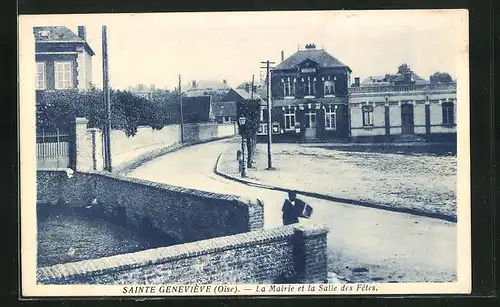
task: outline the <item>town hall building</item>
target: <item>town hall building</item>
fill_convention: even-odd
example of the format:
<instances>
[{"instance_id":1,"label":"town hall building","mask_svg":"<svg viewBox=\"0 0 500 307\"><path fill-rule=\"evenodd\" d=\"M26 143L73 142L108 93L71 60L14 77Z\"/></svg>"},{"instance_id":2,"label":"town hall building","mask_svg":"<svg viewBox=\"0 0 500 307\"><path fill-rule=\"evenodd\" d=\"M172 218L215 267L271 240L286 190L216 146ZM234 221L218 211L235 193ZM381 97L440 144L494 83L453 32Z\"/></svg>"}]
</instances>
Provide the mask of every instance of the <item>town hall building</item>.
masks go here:
<instances>
[{"instance_id":1,"label":"town hall building","mask_svg":"<svg viewBox=\"0 0 500 307\"><path fill-rule=\"evenodd\" d=\"M273 69L271 75L271 86L272 108L271 112L273 141L310 141L333 140L346 140L349 135L348 102L348 86L350 82L351 69L346 65L322 49L317 49L315 45L309 43L304 50L300 50L284 60ZM264 140L267 132L267 104L263 103L261 107L261 128L258 135L259 140Z\"/></svg>"}]
</instances>

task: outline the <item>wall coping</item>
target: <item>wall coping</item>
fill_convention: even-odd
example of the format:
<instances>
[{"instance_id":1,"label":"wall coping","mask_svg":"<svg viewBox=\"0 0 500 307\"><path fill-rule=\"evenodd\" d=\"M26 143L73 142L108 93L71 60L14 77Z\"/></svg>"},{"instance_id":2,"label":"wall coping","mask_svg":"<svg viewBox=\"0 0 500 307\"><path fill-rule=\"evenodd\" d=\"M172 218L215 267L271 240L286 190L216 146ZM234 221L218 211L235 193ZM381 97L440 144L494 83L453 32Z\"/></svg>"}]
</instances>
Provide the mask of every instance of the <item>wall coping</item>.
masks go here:
<instances>
[{"instance_id":1,"label":"wall coping","mask_svg":"<svg viewBox=\"0 0 500 307\"><path fill-rule=\"evenodd\" d=\"M184 194L188 194L202 198L209 199L222 199L232 201L237 205L250 207L257 206L264 206L261 200L253 201L249 198L235 195L215 193L211 192L182 187L161 183L154 182L142 179L127 177L119 174L106 172L107 171L75 171L72 178L68 178L68 180L75 180L78 176L83 174L91 176L108 178L139 185L146 186L164 191ZM66 176L66 168L64 169L57 169L53 170L43 169L38 169L37 172L44 173L59 173L62 175Z\"/></svg>"},{"instance_id":2,"label":"wall coping","mask_svg":"<svg viewBox=\"0 0 500 307\"><path fill-rule=\"evenodd\" d=\"M68 263L39 268L37 271L37 279L41 282L59 279L99 275L153 265L165 263L172 261L235 249L245 248L251 246L264 244L284 240L291 237L297 232L301 233L304 237L314 237L322 235L326 235L329 231L326 227L311 224L309 225L290 225L277 228L254 231L222 237L208 239L194 242L159 248L101 258Z\"/></svg>"},{"instance_id":3,"label":"wall coping","mask_svg":"<svg viewBox=\"0 0 500 307\"><path fill-rule=\"evenodd\" d=\"M76 117L75 122L77 124L88 124L89 120L83 117Z\"/></svg>"}]
</instances>

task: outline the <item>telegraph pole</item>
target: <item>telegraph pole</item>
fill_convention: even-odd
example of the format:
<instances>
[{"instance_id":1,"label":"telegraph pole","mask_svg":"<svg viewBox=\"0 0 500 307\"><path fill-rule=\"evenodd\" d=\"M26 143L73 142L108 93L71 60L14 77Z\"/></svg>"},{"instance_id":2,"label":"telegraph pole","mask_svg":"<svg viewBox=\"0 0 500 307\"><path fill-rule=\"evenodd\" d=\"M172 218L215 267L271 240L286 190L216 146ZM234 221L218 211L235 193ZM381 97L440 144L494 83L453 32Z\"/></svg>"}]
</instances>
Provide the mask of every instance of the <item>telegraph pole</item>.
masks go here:
<instances>
[{"instance_id":1,"label":"telegraph pole","mask_svg":"<svg viewBox=\"0 0 500 307\"><path fill-rule=\"evenodd\" d=\"M103 65L103 86L104 102L107 116L105 125L103 130L104 136L105 158L104 165L104 169L110 172L112 171L112 165L110 143L111 123L110 116L111 118L110 97L109 85L108 64L107 37L107 26L103 24L102 29L102 43Z\"/></svg>"},{"instance_id":2,"label":"telegraph pole","mask_svg":"<svg viewBox=\"0 0 500 307\"><path fill-rule=\"evenodd\" d=\"M270 68L271 64L275 64L275 62L271 62L268 60L265 62L261 62L261 64L266 64L266 75L267 91L268 101L267 99L268 119L267 127L268 137L268 169L272 169L272 157L271 153L272 133L272 129L271 124L272 126L271 113L271 72ZM263 68L265 67L260 67Z\"/></svg>"},{"instance_id":3,"label":"telegraph pole","mask_svg":"<svg viewBox=\"0 0 500 307\"><path fill-rule=\"evenodd\" d=\"M181 138L181 144L185 143L184 142L184 132L183 113L183 106L182 95L181 80L181 76L179 73L178 80L179 78L178 85L179 95L180 113L180 120Z\"/></svg>"},{"instance_id":4,"label":"telegraph pole","mask_svg":"<svg viewBox=\"0 0 500 307\"><path fill-rule=\"evenodd\" d=\"M251 92L251 99L253 102L253 96L254 82L254 75L252 75L252 79Z\"/></svg>"}]
</instances>

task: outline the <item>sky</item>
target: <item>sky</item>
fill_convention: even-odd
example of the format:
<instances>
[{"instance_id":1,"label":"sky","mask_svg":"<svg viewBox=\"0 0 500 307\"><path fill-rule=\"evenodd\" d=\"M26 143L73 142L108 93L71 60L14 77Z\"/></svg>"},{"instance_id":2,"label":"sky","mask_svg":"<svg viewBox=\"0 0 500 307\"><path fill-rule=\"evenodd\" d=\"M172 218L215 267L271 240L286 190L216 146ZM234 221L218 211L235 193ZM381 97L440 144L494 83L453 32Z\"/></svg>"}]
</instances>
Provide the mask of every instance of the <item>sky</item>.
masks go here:
<instances>
[{"instance_id":1,"label":"sky","mask_svg":"<svg viewBox=\"0 0 500 307\"><path fill-rule=\"evenodd\" d=\"M351 68L353 77L364 77L396 72L400 63L407 63L416 74L426 79L434 72L449 72L453 78L457 78L457 62L461 54L468 52L467 13L463 10L407 11L319 11L297 12L241 12L118 14L68 15L51 15L23 16L19 25L64 25L77 33L77 26L86 25L87 41L96 54L93 58L92 68L93 82L97 87L102 87L102 46L101 41L102 25L107 25L110 82L112 87L122 89L138 84L154 84L158 88L172 89L177 86L178 74L182 75L183 87L193 80L227 80L229 85L235 87L245 81L250 81L253 73L257 81L262 70L260 62L270 60L279 63L282 49L286 58L310 43L322 48Z\"/></svg>"}]
</instances>

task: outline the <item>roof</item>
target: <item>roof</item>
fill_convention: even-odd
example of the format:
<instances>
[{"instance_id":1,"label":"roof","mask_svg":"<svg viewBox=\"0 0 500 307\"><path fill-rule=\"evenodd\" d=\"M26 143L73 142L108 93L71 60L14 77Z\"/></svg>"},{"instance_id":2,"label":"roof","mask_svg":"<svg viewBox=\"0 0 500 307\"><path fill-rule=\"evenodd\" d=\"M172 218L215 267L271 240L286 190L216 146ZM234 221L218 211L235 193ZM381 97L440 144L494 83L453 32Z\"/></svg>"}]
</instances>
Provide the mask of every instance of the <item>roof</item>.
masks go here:
<instances>
[{"instance_id":1,"label":"roof","mask_svg":"<svg viewBox=\"0 0 500 307\"><path fill-rule=\"evenodd\" d=\"M214 116L218 117L223 116L236 116L237 114L237 109L236 102L232 101L233 102L212 102L212 108Z\"/></svg>"},{"instance_id":2,"label":"roof","mask_svg":"<svg viewBox=\"0 0 500 307\"><path fill-rule=\"evenodd\" d=\"M242 99L247 100L252 100L252 95L251 93L241 89L233 89L233 91L237 93ZM253 95L253 100L262 100L262 98L258 94L254 92Z\"/></svg>"},{"instance_id":3,"label":"roof","mask_svg":"<svg viewBox=\"0 0 500 307\"><path fill-rule=\"evenodd\" d=\"M87 42L73 32L68 28L64 26L41 26L39 27L33 27L34 34L35 38L35 43L51 43L58 42L77 43L81 43L85 45L89 50L91 55L95 54ZM45 32L48 35L41 35Z\"/></svg>"},{"instance_id":4,"label":"roof","mask_svg":"<svg viewBox=\"0 0 500 307\"><path fill-rule=\"evenodd\" d=\"M183 100L183 118L185 123L206 122L210 120L211 116L211 96L200 96L198 97L185 97Z\"/></svg>"},{"instance_id":5,"label":"roof","mask_svg":"<svg viewBox=\"0 0 500 307\"><path fill-rule=\"evenodd\" d=\"M300 50L295 53L286 59L274 68L278 70L285 69L292 69L299 64L305 60L309 59L319 64L320 68L333 67L349 67L322 49L308 49L306 50Z\"/></svg>"},{"instance_id":6,"label":"roof","mask_svg":"<svg viewBox=\"0 0 500 307\"><path fill-rule=\"evenodd\" d=\"M226 84L221 81L215 80L195 80L196 82L196 87L193 87L192 84L189 84L188 91L192 90L196 90L215 89L213 90L220 89L230 89L226 82Z\"/></svg>"},{"instance_id":7,"label":"roof","mask_svg":"<svg viewBox=\"0 0 500 307\"><path fill-rule=\"evenodd\" d=\"M391 74L374 76L370 76L364 79L362 83L360 83L360 86L372 86L391 85L396 81L404 81L404 77L401 73L397 73L395 74ZM427 84L428 82L419 76L412 72L411 73L411 80L415 82L414 83L418 85L423 84Z\"/></svg>"},{"instance_id":8,"label":"roof","mask_svg":"<svg viewBox=\"0 0 500 307\"><path fill-rule=\"evenodd\" d=\"M262 98L266 98L267 96L267 89L265 85L258 81L256 81L255 80L254 85L256 88L255 94L256 93ZM244 82L240 84L236 89L240 89L245 90L247 84L249 85L252 83L250 82Z\"/></svg>"}]
</instances>

